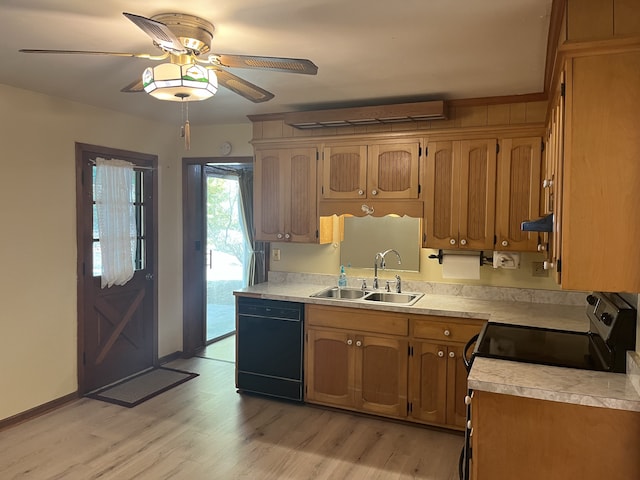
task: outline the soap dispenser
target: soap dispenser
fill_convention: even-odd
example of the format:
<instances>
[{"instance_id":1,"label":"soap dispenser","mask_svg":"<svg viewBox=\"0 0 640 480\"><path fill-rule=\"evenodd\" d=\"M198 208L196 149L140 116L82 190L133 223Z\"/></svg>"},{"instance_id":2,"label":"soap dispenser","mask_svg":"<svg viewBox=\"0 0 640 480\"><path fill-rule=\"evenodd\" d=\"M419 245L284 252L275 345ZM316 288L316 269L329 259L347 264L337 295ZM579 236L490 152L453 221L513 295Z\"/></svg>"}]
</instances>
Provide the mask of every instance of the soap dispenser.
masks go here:
<instances>
[{"instance_id":1,"label":"soap dispenser","mask_svg":"<svg viewBox=\"0 0 640 480\"><path fill-rule=\"evenodd\" d=\"M344 265L341 265L340 269L340 273L338 281L338 286L341 287L346 287L347 285L347 280Z\"/></svg>"}]
</instances>

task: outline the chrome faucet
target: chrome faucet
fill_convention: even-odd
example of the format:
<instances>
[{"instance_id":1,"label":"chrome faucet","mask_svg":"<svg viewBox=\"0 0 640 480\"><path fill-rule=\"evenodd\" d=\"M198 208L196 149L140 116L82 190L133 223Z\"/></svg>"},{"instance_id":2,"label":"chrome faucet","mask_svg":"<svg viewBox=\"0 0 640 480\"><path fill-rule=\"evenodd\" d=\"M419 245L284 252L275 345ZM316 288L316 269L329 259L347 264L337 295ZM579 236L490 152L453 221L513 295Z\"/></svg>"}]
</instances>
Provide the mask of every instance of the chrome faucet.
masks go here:
<instances>
[{"instance_id":1,"label":"chrome faucet","mask_svg":"<svg viewBox=\"0 0 640 480\"><path fill-rule=\"evenodd\" d=\"M389 249L385 251L377 253L374 259L374 270L373 289L379 289L378 276L378 260L380 261L379 264L381 269L385 269L386 265L385 261L385 257L388 253L393 252L397 256L399 266L401 263L401 259L400 255L397 250L393 249Z\"/></svg>"}]
</instances>

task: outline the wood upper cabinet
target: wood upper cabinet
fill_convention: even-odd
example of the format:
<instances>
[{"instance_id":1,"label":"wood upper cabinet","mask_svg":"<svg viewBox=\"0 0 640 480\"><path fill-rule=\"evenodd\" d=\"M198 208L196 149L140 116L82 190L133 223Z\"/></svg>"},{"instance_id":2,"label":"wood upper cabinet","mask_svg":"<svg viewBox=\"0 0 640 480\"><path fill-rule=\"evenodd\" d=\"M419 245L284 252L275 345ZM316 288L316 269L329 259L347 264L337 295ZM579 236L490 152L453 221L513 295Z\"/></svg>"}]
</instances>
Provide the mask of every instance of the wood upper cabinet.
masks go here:
<instances>
[{"instance_id":1,"label":"wood upper cabinet","mask_svg":"<svg viewBox=\"0 0 640 480\"><path fill-rule=\"evenodd\" d=\"M323 152L322 180L321 195L323 199L415 199L419 197L419 165L420 145L418 140L398 143L385 143L365 145L325 145Z\"/></svg>"},{"instance_id":2,"label":"wood upper cabinet","mask_svg":"<svg viewBox=\"0 0 640 480\"><path fill-rule=\"evenodd\" d=\"M521 223L526 220L534 220L540 217L540 193L541 159L542 141L541 137L530 137L528 138L508 138L500 140L500 149L498 159L496 203L496 224L495 229L497 250L531 251L536 252L538 248L540 234L536 232L525 232L521 230Z\"/></svg>"},{"instance_id":3,"label":"wood upper cabinet","mask_svg":"<svg viewBox=\"0 0 640 480\"><path fill-rule=\"evenodd\" d=\"M560 253L561 283L563 289L635 292L640 292L640 249L638 243L640 228L637 211L640 204L640 119L640 90L637 85L640 74L640 50L621 53L577 56L568 65L566 86L564 163L562 187L561 249Z\"/></svg>"},{"instance_id":4,"label":"wood upper cabinet","mask_svg":"<svg viewBox=\"0 0 640 480\"><path fill-rule=\"evenodd\" d=\"M266 241L283 241L310 243L317 243L317 226L318 222L316 190L317 180L317 148L259 150L256 151L254 175L254 218L257 240Z\"/></svg>"},{"instance_id":5,"label":"wood upper cabinet","mask_svg":"<svg viewBox=\"0 0 640 480\"><path fill-rule=\"evenodd\" d=\"M496 161L497 139L482 139L478 140L435 141L427 143L425 199L425 237L424 246L428 248L449 249L463 248L476 250L493 249L494 239L496 181Z\"/></svg>"}]
</instances>

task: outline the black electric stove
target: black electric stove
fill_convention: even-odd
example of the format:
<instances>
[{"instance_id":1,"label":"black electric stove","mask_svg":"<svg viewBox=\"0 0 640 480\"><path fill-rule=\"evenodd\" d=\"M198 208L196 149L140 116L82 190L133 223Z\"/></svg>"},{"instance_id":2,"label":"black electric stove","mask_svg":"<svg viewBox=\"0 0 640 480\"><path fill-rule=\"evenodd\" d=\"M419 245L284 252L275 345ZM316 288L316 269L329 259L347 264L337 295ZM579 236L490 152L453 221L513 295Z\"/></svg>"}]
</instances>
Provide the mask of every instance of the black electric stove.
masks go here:
<instances>
[{"instance_id":1,"label":"black electric stove","mask_svg":"<svg viewBox=\"0 0 640 480\"><path fill-rule=\"evenodd\" d=\"M473 356L493 358L548 365L602 371L625 372L626 351L635 349L636 329L636 310L617 294L611 293L595 292L587 296L586 316L589 320L590 328L588 332L580 332L489 322L484 327L477 340Z\"/></svg>"}]
</instances>

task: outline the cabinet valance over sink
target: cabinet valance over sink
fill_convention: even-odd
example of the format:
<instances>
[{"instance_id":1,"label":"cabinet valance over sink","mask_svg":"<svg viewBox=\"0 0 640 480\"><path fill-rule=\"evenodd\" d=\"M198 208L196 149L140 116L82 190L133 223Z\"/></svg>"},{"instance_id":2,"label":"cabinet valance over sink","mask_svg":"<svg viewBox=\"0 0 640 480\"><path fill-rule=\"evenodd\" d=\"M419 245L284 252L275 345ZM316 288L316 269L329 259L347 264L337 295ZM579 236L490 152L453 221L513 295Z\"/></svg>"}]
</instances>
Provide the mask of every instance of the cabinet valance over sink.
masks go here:
<instances>
[{"instance_id":1,"label":"cabinet valance over sink","mask_svg":"<svg viewBox=\"0 0 640 480\"><path fill-rule=\"evenodd\" d=\"M372 201L369 200L360 202L351 200L347 201L335 201L321 200L319 203L319 216L341 215L345 214L362 217L368 215L379 217L390 215L407 216L415 218L423 218L424 205L423 201L382 200Z\"/></svg>"}]
</instances>

